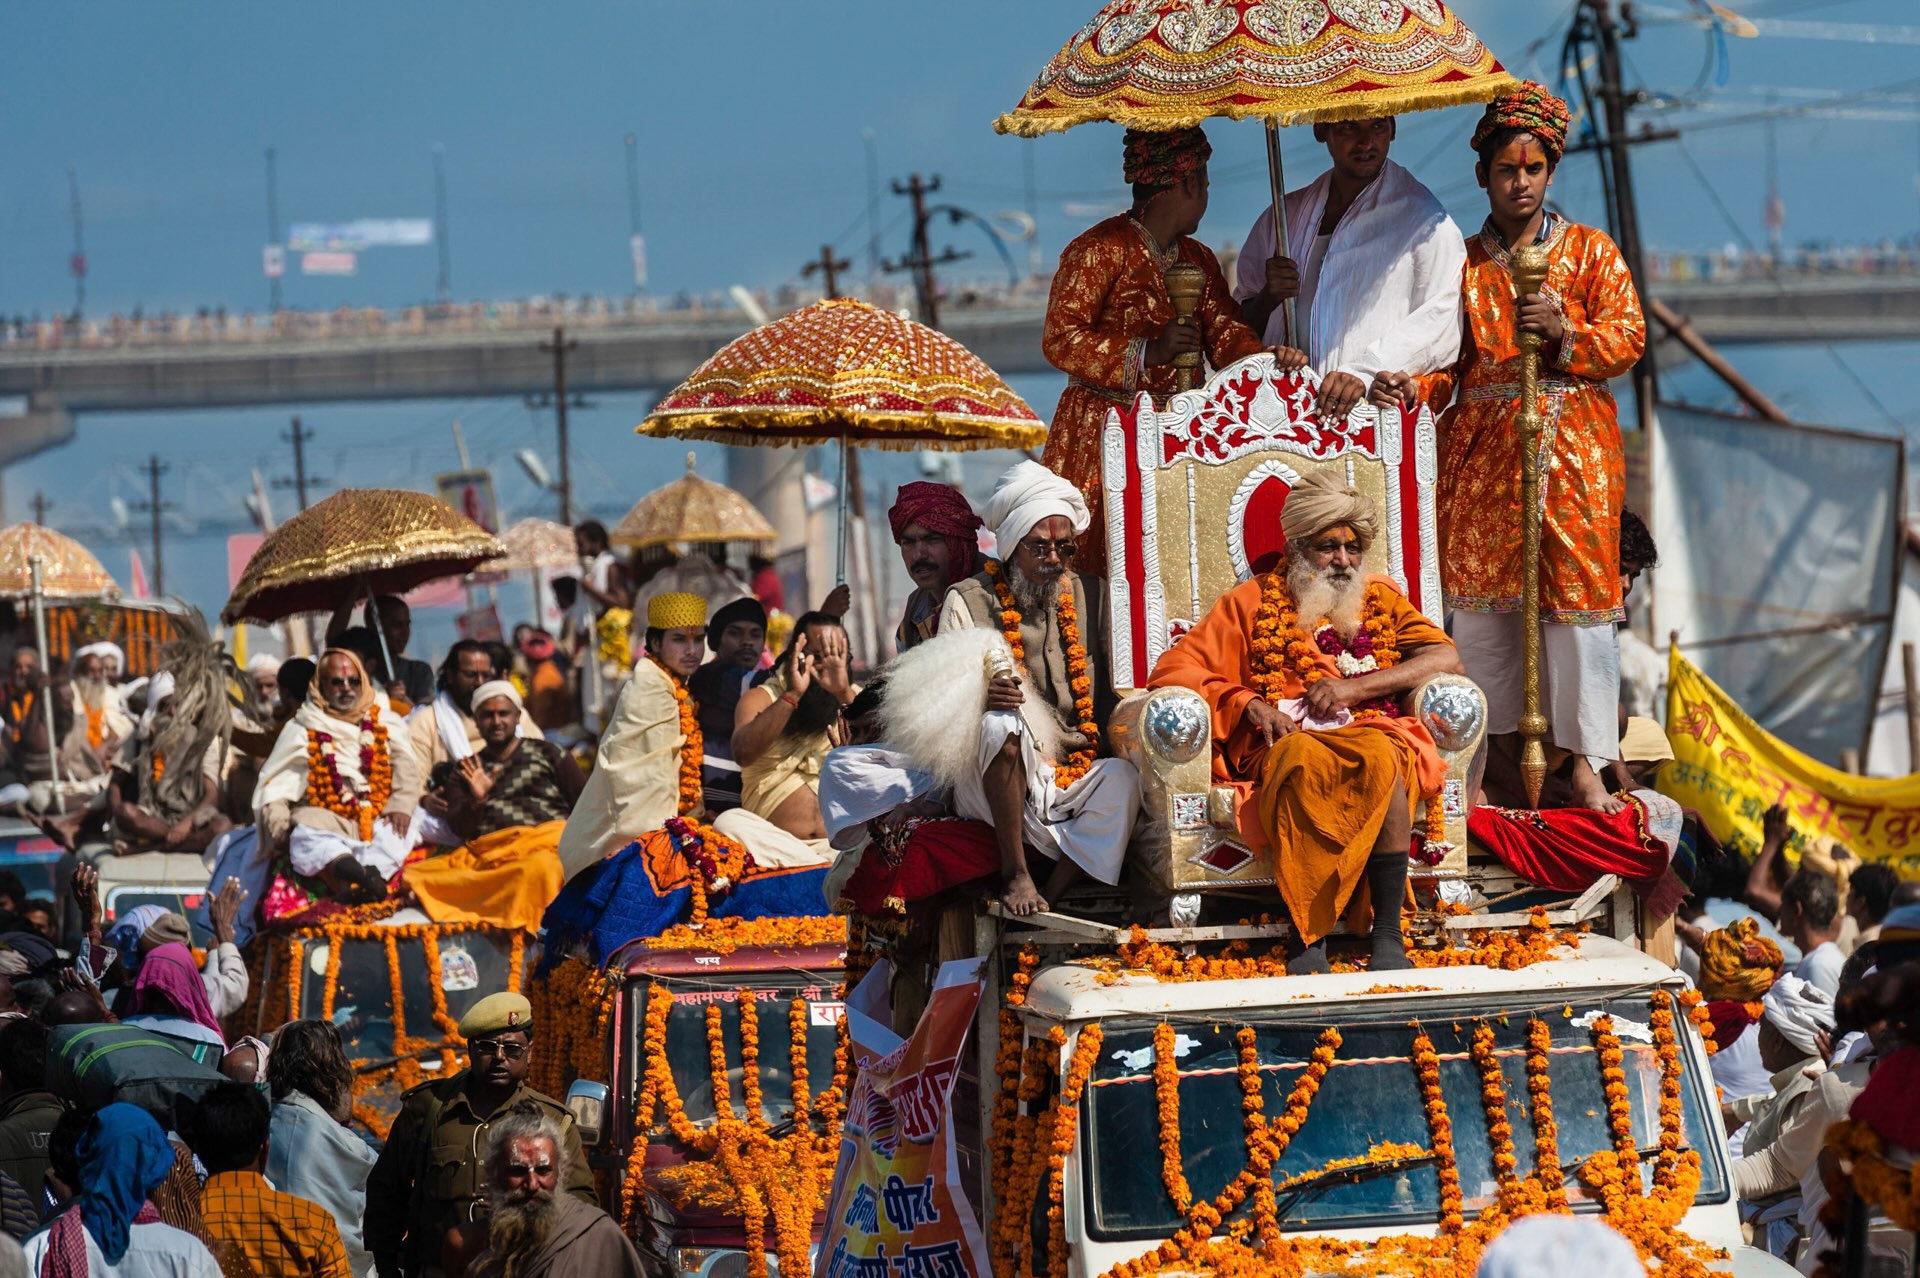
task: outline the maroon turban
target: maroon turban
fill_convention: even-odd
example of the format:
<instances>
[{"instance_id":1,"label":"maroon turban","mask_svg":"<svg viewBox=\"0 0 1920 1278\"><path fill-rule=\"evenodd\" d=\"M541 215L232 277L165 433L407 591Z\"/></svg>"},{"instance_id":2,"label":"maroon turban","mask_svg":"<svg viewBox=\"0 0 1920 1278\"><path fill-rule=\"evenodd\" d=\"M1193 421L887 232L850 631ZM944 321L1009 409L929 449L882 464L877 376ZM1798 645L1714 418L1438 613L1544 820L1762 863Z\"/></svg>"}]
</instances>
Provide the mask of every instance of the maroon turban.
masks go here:
<instances>
[{"instance_id":1,"label":"maroon turban","mask_svg":"<svg viewBox=\"0 0 1920 1278\"><path fill-rule=\"evenodd\" d=\"M1210 144L1202 128L1193 127L1166 131L1152 131L1130 128L1126 131L1124 143L1124 179L1129 185L1140 184L1156 188L1172 188L1208 162L1211 154Z\"/></svg>"},{"instance_id":2,"label":"maroon turban","mask_svg":"<svg viewBox=\"0 0 1920 1278\"><path fill-rule=\"evenodd\" d=\"M950 485L936 482L917 481L903 485L888 515L892 535L897 542L909 524L917 523L946 540L949 548L952 578L956 582L973 575L977 569L978 544L977 533L983 523L961 492Z\"/></svg>"}]
</instances>

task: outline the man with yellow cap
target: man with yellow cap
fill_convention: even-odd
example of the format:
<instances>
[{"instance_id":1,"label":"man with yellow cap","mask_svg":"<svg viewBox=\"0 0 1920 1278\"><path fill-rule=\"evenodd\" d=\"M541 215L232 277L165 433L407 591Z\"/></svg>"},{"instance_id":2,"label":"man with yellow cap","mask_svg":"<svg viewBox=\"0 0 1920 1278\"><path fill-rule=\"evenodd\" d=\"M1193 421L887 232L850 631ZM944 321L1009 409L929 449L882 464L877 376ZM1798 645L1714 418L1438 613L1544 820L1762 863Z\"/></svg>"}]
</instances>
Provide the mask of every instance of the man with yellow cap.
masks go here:
<instances>
[{"instance_id":1,"label":"man with yellow cap","mask_svg":"<svg viewBox=\"0 0 1920 1278\"><path fill-rule=\"evenodd\" d=\"M528 1102L556 1122L562 1130L570 1172L565 1189L590 1204L595 1203L591 1173L570 1113L563 1104L526 1086L533 1029L531 1003L521 994L502 992L481 999L464 1014L457 1031L466 1040L470 1067L447 1078L421 1084L406 1092L386 1143L368 1178L364 1235L379 1278L440 1278L442 1247L453 1229L484 1219L487 1210L484 1159L491 1127Z\"/></svg>"},{"instance_id":2,"label":"man with yellow cap","mask_svg":"<svg viewBox=\"0 0 1920 1278\"><path fill-rule=\"evenodd\" d=\"M1280 511L1287 555L1281 567L1227 591L1192 631L1163 654L1149 678L1150 687L1187 687L1206 700L1211 711L1215 782L1239 788L1238 828L1251 845L1270 848L1278 885L1302 949L1288 964L1293 972L1328 971L1323 940L1345 913L1351 925L1364 926L1364 905L1371 906L1371 968L1408 969L1400 928L1416 803L1439 792L1445 773L1427 726L1400 710L1401 696L1436 675L1460 673L1460 660L1445 633L1416 610L1390 578L1362 573L1363 556L1380 529L1375 505L1331 465L1294 484Z\"/></svg>"},{"instance_id":3,"label":"man with yellow cap","mask_svg":"<svg viewBox=\"0 0 1920 1278\"><path fill-rule=\"evenodd\" d=\"M682 794L682 751L702 749L696 708L684 686L704 659L707 603L700 595L669 591L648 600L645 651L618 694L598 746L595 764L561 835L558 853L567 877L617 851L641 835L661 828L670 817L698 815L703 808L698 765L692 771L692 785Z\"/></svg>"}]
</instances>

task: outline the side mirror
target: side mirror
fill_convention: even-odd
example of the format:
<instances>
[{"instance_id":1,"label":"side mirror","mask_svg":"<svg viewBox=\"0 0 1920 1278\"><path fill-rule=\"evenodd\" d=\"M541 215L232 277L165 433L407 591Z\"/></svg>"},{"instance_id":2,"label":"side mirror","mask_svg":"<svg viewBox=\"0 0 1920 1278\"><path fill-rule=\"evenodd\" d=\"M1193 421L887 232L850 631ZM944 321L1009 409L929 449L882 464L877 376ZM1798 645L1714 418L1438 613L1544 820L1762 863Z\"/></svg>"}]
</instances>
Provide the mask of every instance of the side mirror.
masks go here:
<instances>
[{"instance_id":1,"label":"side mirror","mask_svg":"<svg viewBox=\"0 0 1920 1278\"><path fill-rule=\"evenodd\" d=\"M573 1082L568 1088L565 1103L574 1120L583 1147L590 1148L600 1144L610 1090L607 1085L596 1081L581 1079Z\"/></svg>"}]
</instances>

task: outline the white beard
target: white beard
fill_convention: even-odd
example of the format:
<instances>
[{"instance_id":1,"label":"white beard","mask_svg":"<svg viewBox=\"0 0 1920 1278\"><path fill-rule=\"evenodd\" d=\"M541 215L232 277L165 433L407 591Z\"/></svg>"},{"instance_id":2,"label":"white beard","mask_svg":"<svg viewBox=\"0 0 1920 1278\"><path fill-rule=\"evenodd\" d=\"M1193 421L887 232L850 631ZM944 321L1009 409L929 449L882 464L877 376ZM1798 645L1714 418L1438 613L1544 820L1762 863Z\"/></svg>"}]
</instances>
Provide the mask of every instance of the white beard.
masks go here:
<instances>
[{"instance_id":1,"label":"white beard","mask_svg":"<svg viewBox=\"0 0 1920 1278\"><path fill-rule=\"evenodd\" d=\"M1351 639L1360 626L1366 595L1366 577L1360 571L1348 570L1344 584L1335 580L1335 570L1331 567L1315 570L1307 560L1290 560L1287 581L1300 626L1310 637L1324 617L1343 638Z\"/></svg>"},{"instance_id":2,"label":"white beard","mask_svg":"<svg viewBox=\"0 0 1920 1278\"><path fill-rule=\"evenodd\" d=\"M1049 581L1043 581L1028 577L1013 562L1007 562L1005 566L1008 588L1023 615L1028 615L1055 608L1058 596L1059 586L1064 574Z\"/></svg>"}]
</instances>

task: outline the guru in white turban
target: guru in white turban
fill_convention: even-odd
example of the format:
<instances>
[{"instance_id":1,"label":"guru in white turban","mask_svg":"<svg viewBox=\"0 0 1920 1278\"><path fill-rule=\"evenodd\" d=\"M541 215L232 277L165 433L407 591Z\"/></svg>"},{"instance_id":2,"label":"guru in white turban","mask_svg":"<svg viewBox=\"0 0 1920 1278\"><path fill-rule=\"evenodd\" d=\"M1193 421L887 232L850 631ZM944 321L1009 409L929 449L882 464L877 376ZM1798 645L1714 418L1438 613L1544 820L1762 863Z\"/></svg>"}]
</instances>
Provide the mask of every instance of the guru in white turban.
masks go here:
<instances>
[{"instance_id":1,"label":"guru in white turban","mask_svg":"<svg viewBox=\"0 0 1920 1278\"><path fill-rule=\"evenodd\" d=\"M1339 467L1331 466L1314 471L1287 493L1280 516L1283 533L1289 545L1306 540L1327 529L1340 525L1350 527L1364 547L1372 544L1378 532L1377 512L1373 500L1348 485Z\"/></svg>"},{"instance_id":2,"label":"guru in white turban","mask_svg":"<svg viewBox=\"0 0 1920 1278\"><path fill-rule=\"evenodd\" d=\"M498 698L508 700L517 711L523 708L523 700L516 686L508 680L494 680L483 683L475 689L469 703L473 711L477 712L481 705L488 701Z\"/></svg>"},{"instance_id":3,"label":"guru in white turban","mask_svg":"<svg viewBox=\"0 0 1920 1278\"><path fill-rule=\"evenodd\" d=\"M1085 498L1074 485L1043 465L1032 461L1021 461L1001 477L983 509L984 522L994 532L998 552L1003 558L1011 554L1016 543L1027 536L1042 520L1057 516L1068 518L1075 536L1085 533L1092 519Z\"/></svg>"}]
</instances>

